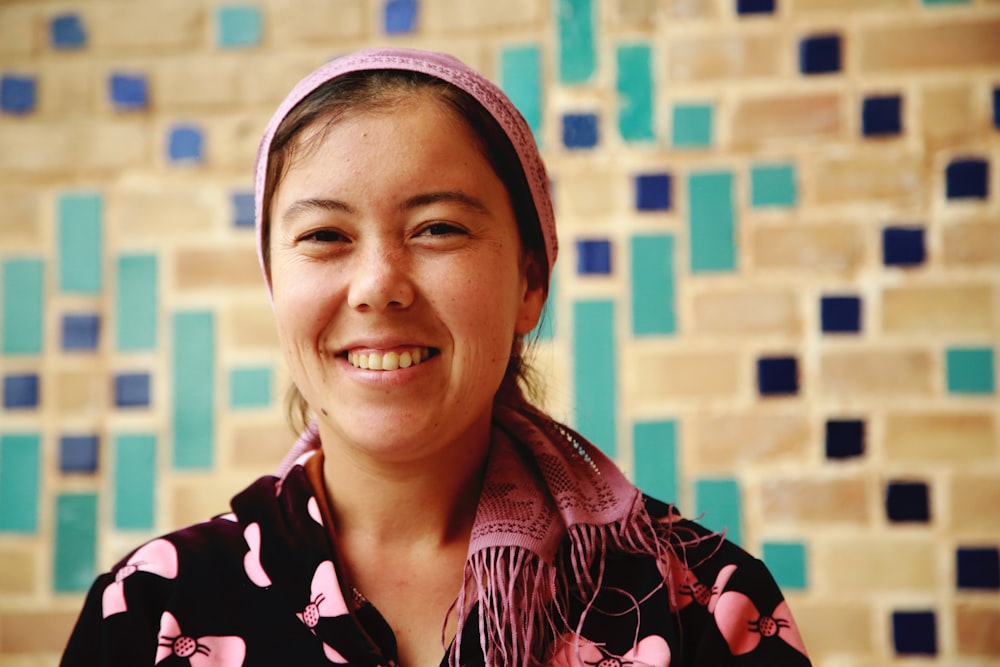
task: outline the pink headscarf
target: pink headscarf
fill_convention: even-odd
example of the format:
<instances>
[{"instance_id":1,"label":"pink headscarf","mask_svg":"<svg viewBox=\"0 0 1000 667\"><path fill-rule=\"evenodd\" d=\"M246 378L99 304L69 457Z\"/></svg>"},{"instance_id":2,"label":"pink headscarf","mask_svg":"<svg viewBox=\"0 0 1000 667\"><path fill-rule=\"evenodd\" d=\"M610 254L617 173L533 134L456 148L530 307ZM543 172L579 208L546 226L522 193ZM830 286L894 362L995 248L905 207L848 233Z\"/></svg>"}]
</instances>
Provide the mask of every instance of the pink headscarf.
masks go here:
<instances>
[{"instance_id":1,"label":"pink headscarf","mask_svg":"<svg viewBox=\"0 0 1000 667\"><path fill-rule=\"evenodd\" d=\"M356 52L326 63L301 80L279 106L268 124L258 149L255 164L255 219L259 262L264 270L263 225L263 201L270 146L278 126L298 103L324 83L347 73L372 70L398 70L422 73L438 78L468 93L490 113L507 135L517 154L529 186L545 244L548 274L556 261L558 244L547 173L529 126L509 98L492 82L454 57L446 54L415 49L395 48L373 48Z\"/></svg>"}]
</instances>

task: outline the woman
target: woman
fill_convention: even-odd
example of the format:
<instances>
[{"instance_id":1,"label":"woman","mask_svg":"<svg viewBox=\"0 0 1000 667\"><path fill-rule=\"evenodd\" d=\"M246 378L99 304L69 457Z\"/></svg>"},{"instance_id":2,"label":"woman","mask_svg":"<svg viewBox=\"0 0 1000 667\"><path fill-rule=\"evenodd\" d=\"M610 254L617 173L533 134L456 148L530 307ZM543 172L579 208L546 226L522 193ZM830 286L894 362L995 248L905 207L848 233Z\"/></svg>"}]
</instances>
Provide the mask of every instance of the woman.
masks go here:
<instances>
[{"instance_id":1,"label":"woman","mask_svg":"<svg viewBox=\"0 0 1000 667\"><path fill-rule=\"evenodd\" d=\"M308 424L277 475L263 478L232 500L232 513L152 541L96 581L65 654L64 665L397 665L417 667L436 665L808 665L801 639L777 587L759 561L635 489L596 447L531 406L523 392L522 341L540 317L558 248L545 171L527 127L508 99L489 81L449 56L413 50L376 49L332 61L305 78L278 109L262 140L256 167L258 247L295 393L293 401Z\"/></svg>"}]
</instances>

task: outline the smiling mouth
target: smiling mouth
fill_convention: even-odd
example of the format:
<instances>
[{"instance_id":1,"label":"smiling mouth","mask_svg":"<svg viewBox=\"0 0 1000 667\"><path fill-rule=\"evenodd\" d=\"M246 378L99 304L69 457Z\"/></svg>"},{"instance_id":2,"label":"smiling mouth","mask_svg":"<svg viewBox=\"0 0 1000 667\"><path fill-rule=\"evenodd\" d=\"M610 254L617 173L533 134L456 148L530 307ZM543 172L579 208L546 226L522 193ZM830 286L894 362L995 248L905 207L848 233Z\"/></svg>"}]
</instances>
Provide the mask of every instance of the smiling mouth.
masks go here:
<instances>
[{"instance_id":1,"label":"smiling mouth","mask_svg":"<svg viewBox=\"0 0 1000 667\"><path fill-rule=\"evenodd\" d=\"M408 368L422 363L435 354L435 349L426 347L414 347L400 352L394 351L384 352L358 353L351 351L347 351L345 356L349 363L356 368L370 370L391 371Z\"/></svg>"}]
</instances>

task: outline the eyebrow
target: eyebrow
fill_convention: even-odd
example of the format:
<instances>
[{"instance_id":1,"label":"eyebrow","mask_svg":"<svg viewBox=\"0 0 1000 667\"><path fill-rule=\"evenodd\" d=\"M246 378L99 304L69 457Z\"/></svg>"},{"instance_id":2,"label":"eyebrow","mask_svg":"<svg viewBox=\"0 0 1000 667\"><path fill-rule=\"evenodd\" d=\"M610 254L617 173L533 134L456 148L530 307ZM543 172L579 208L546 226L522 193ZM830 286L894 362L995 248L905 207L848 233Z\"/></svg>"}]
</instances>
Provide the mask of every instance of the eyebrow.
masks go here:
<instances>
[{"instance_id":1,"label":"eyebrow","mask_svg":"<svg viewBox=\"0 0 1000 667\"><path fill-rule=\"evenodd\" d=\"M406 200L400 205L400 211L406 211L443 202L457 203L478 213L485 214L489 213L489 209L481 200L460 191L438 191L417 195ZM293 219L301 215L316 211L322 211L352 214L356 213L355 209L347 203L337 199L317 198L305 198L294 202L286 208L281 217L282 220Z\"/></svg>"}]
</instances>

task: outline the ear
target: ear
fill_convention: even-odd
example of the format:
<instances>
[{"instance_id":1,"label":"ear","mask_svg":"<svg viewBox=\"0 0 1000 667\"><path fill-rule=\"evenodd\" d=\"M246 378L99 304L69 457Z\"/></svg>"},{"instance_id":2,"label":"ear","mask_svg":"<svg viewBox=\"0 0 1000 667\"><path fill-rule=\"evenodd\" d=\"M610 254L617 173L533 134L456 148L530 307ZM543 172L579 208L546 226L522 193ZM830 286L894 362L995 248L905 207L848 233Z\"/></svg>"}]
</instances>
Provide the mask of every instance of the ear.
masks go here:
<instances>
[{"instance_id":1,"label":"ear","mask_svg":"<svg viewBox=\"0 0 1000 667\"><path fill-rule=\"evenodd\" d=\"M523 277L524 290L519 307L515 330L517 335L525 335L532 331L538 323L547 298L547 285L543 278L543 273L537 259L534 255L529 255L525 262Z\"/></svg>"}]
</instances>

